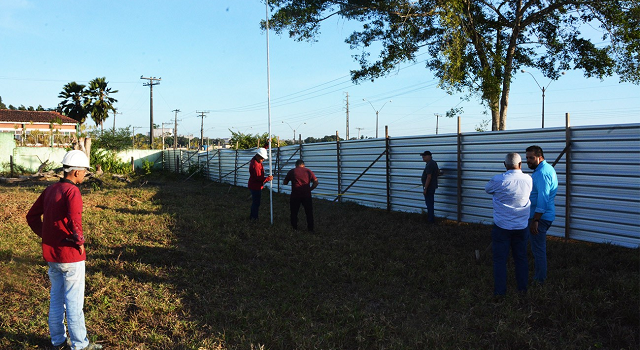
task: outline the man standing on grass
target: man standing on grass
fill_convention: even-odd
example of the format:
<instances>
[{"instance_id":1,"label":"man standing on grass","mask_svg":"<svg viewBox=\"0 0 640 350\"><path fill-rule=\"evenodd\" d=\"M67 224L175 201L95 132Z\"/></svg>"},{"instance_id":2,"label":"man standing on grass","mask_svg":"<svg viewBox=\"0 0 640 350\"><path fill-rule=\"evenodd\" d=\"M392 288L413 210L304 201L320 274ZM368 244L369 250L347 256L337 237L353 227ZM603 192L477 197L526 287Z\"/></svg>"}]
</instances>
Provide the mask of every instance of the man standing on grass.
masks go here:
<instances>
[{"instance_id":1,"label":"man standing on grass","mask_svg":"<svg viewBox=\"0 0 640 350\"><path fill-rule=\"evenodd\" d=\"M555 218L555 198L558 187L558 182L556 173L554 168L549 164L545 160L542 148L538 146L534 145L526 148L526 156L527 164L530 169L534 170L532 175L533 183L533 189L530 196L531 206L529 220L530 236L531 248L535 264L534 283L543 284L547 276L546 235L548 230Z\"/></svg>"},{"instance_id":2,"label":"man standing on grass","mask_svg":"<svg viewBox=\"0 0 640 350\"><path fill-rule=\"evenodd\" d=\"M77 184L83 183L86 172L90 166L89 160L83 151L75 150L66 153L62 161L65 176L57 183L46 188L33 205L26 216L27 221L32 230L42 238L42 248L43 256L49 267L48 273L51 283L49 317L48 321L51 341L55 349L63 349L67 344L73 349L82 349L91 350L102 349L101 345L89 343L86 330L83 309L85 281L85 262L86 258L82 222L83 202ZM69 333L69 338L67 338L64 320L65 314Z\"/></svg>"},{"instance_id":3,"label":"man standing on grass","mask_svg":"<svg viewBox=\"0 0 640 350\"><path fill-rule=\"evenodd\" d=\"M294 230L297 230L298 213L301 204L303 206L307 221L307 227L310 232L314 231L314 224L311 191L315 189L318 185L318 180L312 171L306 168L303 159L296 160L296 167L288 172L283 182L286 186L290 181L292 185L292 189L290 197L290 208L291 212L290 216L291 224Z\"/></svg>"},{"instance_id":4,"label":"man standing on grass","mask_svg":"<svg viewBox=\"0 0 640 350\"><path fill-rule=\"evenodd\" d=\"M485 189L486 193L493 195L493 212L494 224L492 230L492 241L494 284L494 295L506 295L507 273L506 268L509 250L511 249L515 267L515 274L518 292L525 293L527 289L528 279L527 243L529 235L528 224L530 202L529 197L533 186L531 177L523 173L521 169L521 156L517 153L508 153L504 162L507 172L495 176L486 184Z\"/></svg>"},{"instance_id":5,"label":"man standing on grass","mask_svg":"<svg viewBox=\"0 0 640 350\"><path fill-rule=\"evenodd\" d=\"M421 178L421 182L423 187L423 192L428 213L428 221L431 223L435 223L434 207L435 201L435 192L438 187L438 182L437 180L440 173L437 162L432 159L432 154L430 151L426 151L420 154L426 164Z\"/></svg>"},{"instance_id":6,"label":"man standing on grass","mask_svg":"<svg viewBox=\"0 0 640 350\"><path fill-rule=\"evenodd\" d=\"M262 163L268 158L268 154L266 148L259 148L255 156L251 159L249 168L250 176L248 182L248 187L251 193L252 198L252 202L250 216L250 220L254 221L258 220L259 209L261 201L261 195L264 184L272 180L274 176L265 176L264 168Z\"/></svg>"}]
</instances>

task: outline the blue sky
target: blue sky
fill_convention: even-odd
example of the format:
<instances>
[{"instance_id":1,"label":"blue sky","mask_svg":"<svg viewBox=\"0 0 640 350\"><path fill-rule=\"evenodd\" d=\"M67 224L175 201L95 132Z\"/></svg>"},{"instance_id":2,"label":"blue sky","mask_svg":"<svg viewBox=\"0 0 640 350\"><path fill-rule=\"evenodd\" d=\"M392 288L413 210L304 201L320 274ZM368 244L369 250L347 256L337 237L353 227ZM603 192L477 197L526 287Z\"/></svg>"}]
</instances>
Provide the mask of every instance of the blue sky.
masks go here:
<instances>
[{"instance_id":1,"label":"blue sky","mask_svg":"<svg viewBox=\"0 0 640 350\"><path fill-rule=\"evenodd\" d=\"M229 129L255 134L268 131L266 37L258 24L265 16L265 4L257 0L128 1L114 0L108 2L92 0L57 1L37 0L0 0L0 94L5 104L55 107L60 101L58 94L67 82L85 83L96 77L106 77L111 87L118 91L116 127L132 126L147 133L149 124L149 89L139 77L161 77L160 85L154 86L154 123L174 123L174 109L180 109L178 134L199 136L201 120L197 111L209 111L204 120L205 137L230 137ZM443 114L452 107L463 107L462 132L472 132L478 124L490 117L477 99L461 100L462 95L450 95L437 88L437 82L424 65L425 56L418 57L418 63L406 63L388 77L355 85L350 82L349 71L358 67L344 38L351 33L355 24L335 19L323 24L317 43L301 42L270 32L271 102L272 133L283 138L292 138L294 128L305 137L321 137L339 131L342 138L345 134L346 92L349 96L350 136L375 136L375 109L380 110L379 133L384 135L384 125L388 125L392 136L434 134L436 125L436 113ZM601 80L584 78L580 71L570 71L548 87L545 100L545 127L564 127L565 113L570 113L572 126L638 122L640 114L640 86L619 82L616 77ZM539 128L541 123L541 91L529 74L518 74L512 83L507 122L507 129ZM456 119L439 118L439 133L456 133ZM546 86L550 81L532 69L539 84ZM106 121L106 126L113 126L113 116Z\"/></svg>"}]
</instances>

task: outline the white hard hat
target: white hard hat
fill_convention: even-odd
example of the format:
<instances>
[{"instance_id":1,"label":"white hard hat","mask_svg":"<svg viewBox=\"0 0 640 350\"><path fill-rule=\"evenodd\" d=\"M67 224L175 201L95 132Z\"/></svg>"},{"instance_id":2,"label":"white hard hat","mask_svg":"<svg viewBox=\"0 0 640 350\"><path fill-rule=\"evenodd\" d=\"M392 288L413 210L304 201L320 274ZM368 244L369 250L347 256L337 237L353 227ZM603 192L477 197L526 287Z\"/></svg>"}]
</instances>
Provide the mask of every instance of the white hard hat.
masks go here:
<instances>
[{"instance_id":1,"label":"white hard hat","mask_svg":"<svg viewBox=\"0 0 640 350\"><path fill-rule=\"evenodd\" d=\"M62 162L63 166L68 167L79 168L83 168L87 169L90 168L90 162L84 152L80 150L73 150L68 152L67 152L63 158Z\"/></svg>"},{"instance_id":2,"label":"white hard hat","mask_svg":"<svg viewBox=\"0 0 640 350\"><path fill-rule=\"evenodd\" d=\"M266 149L264 148L258 148L258 149L256 154L260 156L262 158L266 160L267 158L268 160L268 154Z\"/></svg>"}]
</instances>

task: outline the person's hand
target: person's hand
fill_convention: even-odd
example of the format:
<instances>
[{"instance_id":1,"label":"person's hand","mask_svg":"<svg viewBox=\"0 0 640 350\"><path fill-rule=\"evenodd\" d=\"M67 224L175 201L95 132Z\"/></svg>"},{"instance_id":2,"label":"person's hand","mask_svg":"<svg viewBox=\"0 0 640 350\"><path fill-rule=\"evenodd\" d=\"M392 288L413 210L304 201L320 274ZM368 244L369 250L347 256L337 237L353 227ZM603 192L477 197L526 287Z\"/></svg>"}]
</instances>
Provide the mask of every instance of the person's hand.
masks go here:
<instances>
[{"instance_id":1,"label":"person's hand","mask_svg":"<svg viewBox=\"0 0 640 350\"><path fill-rule=\"evenodd\" d=\"M532 221L530 226L530 230L531 234L537 235L538 233L538 226L539 222L537 221Z\"/></svg>"},{"instance_id":2,"label":"person's hand","mask_svg":"<svg viewBox=\"0 0 640 350\"><path fill-rule=\"evenodd\" d=\"M266 182L271 181L273 180L273 176L269 175L271 176L269 176L265 179L268 181Z\"/></svg>"},{"instance_id":3,"label":"person's hand","mask_svg":"<svg viewBox=\"0 0 640 350\"><path fill-rule=\"evenodd\" d=\"M427 193L427 189L425 186L423 189L423 194L426 195Z\"/></svg>"},{"instance_id":4,"label":"person's hand","mask_svg":"<svg viewBox=\"0 0 640 350\"><path fill-rule=\"evenodd\" d=\"M81 255L84 255L85 251L85 249L84 245L80 245L78 248L80 252Z\"/></svg>"}]
</instances>

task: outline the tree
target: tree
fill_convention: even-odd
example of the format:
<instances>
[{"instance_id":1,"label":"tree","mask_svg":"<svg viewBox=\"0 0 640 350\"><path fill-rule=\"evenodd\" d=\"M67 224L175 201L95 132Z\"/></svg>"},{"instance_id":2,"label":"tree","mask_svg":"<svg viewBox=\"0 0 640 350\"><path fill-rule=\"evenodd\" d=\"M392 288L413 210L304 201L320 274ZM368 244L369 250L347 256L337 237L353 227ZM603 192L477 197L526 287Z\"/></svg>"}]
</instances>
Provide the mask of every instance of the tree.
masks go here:
<instances>
[{"instance_id":1,"label":"tree","mask_svg":"<svg viewBox=\"0 0 640 350\"><path fill-rule=\"evenodd\" d=\"M354 49L361 49L362 53L354 56L360 65L360 69L351 71L354 82L381 77L390 72L402 62L415 61L420 49L425 48L430 57L426 61L427 68L431 69L439 80L439 86L450 92L463 92L477 97L491 110L492 130L505 130L510 86L514 73L525 66L538 69L548 78L557 79L561 70L581 69L587 77L603 78L617 73L622 81L640 84L640 3L636 0L388 0L384 1L340 0L271 0L271 7L276 10L269 23L278 34L288 29L289 36L298 40L314 41L319 33L320 23L335 16L362 22L362 27L344 40ZM601 29L603 43L595 43L581 32L587 26ZM381 50L378 59L370 63L371 47L377 41Z\"/></svg>"},{"instance_id":2,"label":"tree","mask_svg":"<svg viewBox=\"0 0 640 350\"><path fill-rule=\"evenodd\" d=\"M89 98L87 102L88 107L91 114L91 117L96 124L96 126L100 125L102 132L103 128L103 122L107 119L109 111L115 111L115 107L113 105L117 100L109 95L119 92L117 90L113 90L107 86L108 84L105 77L100 78L96 78L90 81L87 93Z\"/></svg>"},{"instance_id":3,"label":"tree","mask_svg":"<svg viewBox=\"0 0 640 350\"><path fill-rule=\"evenodd\" d=\"M111 132L96 134L98 133L92 133L93 139L94 139L93 144L95 147L112 151L117 152L133 148L132 141L132 132L130 127L125 128L119 128Z\"/></svg>"},{"instance_id":4,"label":"tree","mask_svg":"<svg viewBox=\"0 0 640 350\"><path fill-rule=\"evenodd\" d=\"M74 82L70 82L63 87L63 91L57 97L64 99L58 106L60 112L65 115L83 124L89 111L86 106L87 92L85 89L85 85Z\"/></svg>"},{"instance_id":5,"label":"tree","mask_svg":"<svg viewBox=\"0 0 640 350\"><path fill-rule=\"evenodd\" d=\"M2 102L2 98L0 95L0 109L7 109L7 106Z\"/></svg>"}]
</instances>

